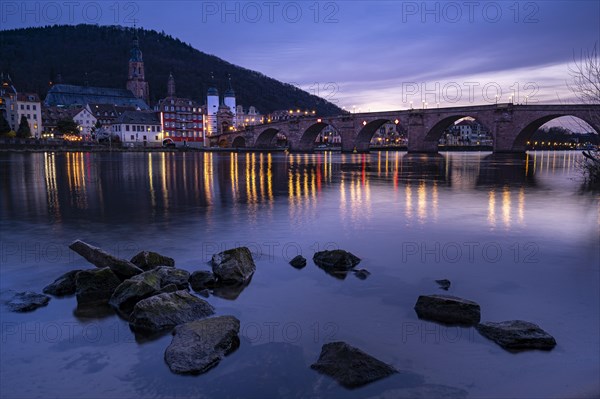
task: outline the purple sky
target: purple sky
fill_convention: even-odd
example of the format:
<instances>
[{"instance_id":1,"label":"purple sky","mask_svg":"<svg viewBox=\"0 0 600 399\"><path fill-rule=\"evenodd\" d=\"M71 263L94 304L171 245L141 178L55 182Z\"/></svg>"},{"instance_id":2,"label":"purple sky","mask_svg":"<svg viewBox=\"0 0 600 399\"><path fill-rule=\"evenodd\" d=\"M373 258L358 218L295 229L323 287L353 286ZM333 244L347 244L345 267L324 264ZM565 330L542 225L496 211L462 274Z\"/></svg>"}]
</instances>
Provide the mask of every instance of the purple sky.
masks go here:
<instances>
[{"instance_id":1,"label":"purple sky","mask_svg":"<svg viewBox=\"0 0 600 399\"><path fill-rule=\"evenodd\" d=\"M566 83L569 78L567 69L575 54L600 42L600 0L545 1L454 1L429 2L415 1L249 1L233 2L211 1L45 1L5 1L0 4L0 24L3 29L52 24L87 23L133 25L134 18L141 27L163 31L207 53L213 54L235 64L258 71L284 82L296 84L304 90L321 96L349 110L371 111L409 108L412 101L414 107L422 107L425 100L427 107L495 103L497 94L500 102L507 102L512 95L515 102L533 102L558 103L572 100Z\"/></svg>"}]
</instances>

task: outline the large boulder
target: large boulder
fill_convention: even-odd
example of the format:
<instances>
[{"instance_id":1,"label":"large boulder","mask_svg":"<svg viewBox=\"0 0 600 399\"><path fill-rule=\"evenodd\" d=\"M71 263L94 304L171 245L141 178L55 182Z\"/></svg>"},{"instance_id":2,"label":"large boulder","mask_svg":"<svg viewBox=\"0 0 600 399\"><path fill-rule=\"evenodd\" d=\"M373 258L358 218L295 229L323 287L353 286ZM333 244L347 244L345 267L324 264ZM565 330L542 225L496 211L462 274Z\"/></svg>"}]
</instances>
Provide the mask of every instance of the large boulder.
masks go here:
<instances>
[{"instance_id":1,"label":"large boulder","mask_svg":"<svg viewBox=\"0 0 600 399\"><path fill-rule=\"evenodd\" d=\"M189 283L191 287L194 291L198 292L202 291L206 289L213 289L216 285L216 276L212 272L208 271L196 271L190 274Z\"/></svg>"},{"instance_id":2,"label":"large boulder","mask_svg":"<svg viewBox=\"0 0 600 399\"><path fill-rule=\"evenodd\" d=\"M334 342L323 345L318 361L310 366L311 368L331 377L347 388L354 388L359 387L389 376L397 372L393 367L344 342Z\"/></svg>"},{"instance_id":3,"label":"large boulder","mask_svg":"<svg viewBox=\"0 0 600 399\"><path fill-rule=\"evenodd\" d=\"M214 308L207 302L183 290L174 292L158 294L139 301L135 306L130 316L130 324L133 329L140 331L157 331L169 329L181 324L200 319L205 318L214 314Z\"/></svg>"},{"instance_id":4,"label":"large boulder","mask_svg":"<svg viewBox=\"0 0 600 399\"><path fill-rule=\"evenodd\" d=\"M64 274L59 277L52 283L43 288L43 292L50 295L59 296L71 295L75 294L76 288L76 276L81 270L73 270Z\"/></svg>"},{"instance_id":5,"label":"large boulder","mask_svg":"<svg viewBox=\"0 0 600 399\"><path fill-rule=\"evenodd\" d=\"M171 258L152 251L142 251L136 255L131 259L131 263L132 263L141 269L147 271L153 269L157 267L162 266L175 267L175 261Z\"/></svg>"},{"instance_id":6,"label":"large boulder","mask_svg":"<svg viewBox=\"0 0 600 399\"><path fill-rule=\"evenodd\" d=\"M230 249L212 256L212 266L213 272L217 277L220 282L227 284L243 283L250 279L256 269L250 250L246 247L240 247L238 248Z\"/></svg>"},{"instance_id":7,"label":"large boulder","mask_svg":"<svg viewBox=\"0 0 600 399\"><path fill-rule=\"evenodd\" d=\"M201 374L216 366L221 361L223 357L232 352L239 347L239 335L240 324L239 320L232 316L220 316L191 322L177 326L173 332L174 336L172 341L165 351L165 360L172 372L180 374Z\"/></svg>"},{"instance_id":8,"label":"large boulder","mask_svg":"<svg viewBox=\"0 0 600 399\"><path fill-rule=\"evenodd\" d=\"M419 318L453 325L476 325L480 320L480 306L475 302L457 297L448 295L421 295L418 299L415 305L415 310Z\"/></svg>"},{"instance_id":9,"label":"large boulder","mask_svg":"<svg viewBox=\"0 0 600 399\"><path fill-rule=\"evenodd\" d=\"M46 306L51 298L48 296L29 291L21 292L15 294L6 304L10 311L17 312L29 312L34 310L40 307Z\"/></svg>"},{"instance_id":10,"label":"large boulder","mask_svg":"<svg viewBox=\"0 0 600 399\"><path fill-rule=\"evenodd\" d=\"M114 292L109 302L121 315L128 317L136 303L144 299L162 292L172 292L182 288L187 288L189 275L187 271L176 269L173 267L158 267L133 277L121 283Z\"/></svg>"},{"instance_id":11,"label":"large boulder","mask_svg":"<svg viewBox=\"0 0 600 399\"><path fill-rule=\"evenodd\" d=\"M121 280L125 280L143 272L143 270L139 268L132 263L126 260L118 258L110 254L99 248L95 247L80 240L77 240L68 247L99 268L109 267Z\"/></svg>"},{"instance_id":12,"label":"large boulder","mask_svg":"<svg viewBox=\"0 0 600 399\"><path fill-rule=\"evenodd\" d=\"M76 296L78 305L92 306L108 304L111 297L116 288L121 284L121 281L109 267L100 269L79 271L76 276Z\"/></svg>"},{"instance_id":13,"label":"large boulder","mask_svg":"<svg viewBox=\"0 0 600 399\"><path fill-rule=\"evenodd\" d=\"M89 262L98 268L109 267L121 280L125 280L143 272L143 270L127 260L118 258L99 248L79 240L75 240L69 247L83 257Z\"/></svg>"},{"instance_id":14,"label":"large boulder","mask_svg":"<svg viewBox=\"0 0 600 399\"><path fill-rule=\"evenodd\" d=\"M349 252L337 249L339 250L324 251L316 252L313 257L314 264L327 271L336 271L345 272L349 271L360 263L361 259Z\"/></svg>"},{"instance_id":15,"label":"large boulder","mask_svg":"<svg viewBox=\"0 0 600 399\"><path fill-rule=\"evenodd\" d=\"M476 325L476 328L483 336L495 342L507 350L527 350L532 349L551 350L556 346L556 342L554 338L536 324L520 320L510 320L512 321L494 322L487 322Z\"/></svg>"},{"instance_id":16,"label":"large boulder","mask_svg":"<svg viewBox=\"0 0 600 399\"><path fill-rule=\"evenodd\" d=\"M166 266L161 266L153 269L145 273L155 274L160 280L161 287L164 287L170 284L174 284L180 289L188 289L189 286L188 281L190 277L190 273L184 270Z\"/></svg>"}]
</instances>

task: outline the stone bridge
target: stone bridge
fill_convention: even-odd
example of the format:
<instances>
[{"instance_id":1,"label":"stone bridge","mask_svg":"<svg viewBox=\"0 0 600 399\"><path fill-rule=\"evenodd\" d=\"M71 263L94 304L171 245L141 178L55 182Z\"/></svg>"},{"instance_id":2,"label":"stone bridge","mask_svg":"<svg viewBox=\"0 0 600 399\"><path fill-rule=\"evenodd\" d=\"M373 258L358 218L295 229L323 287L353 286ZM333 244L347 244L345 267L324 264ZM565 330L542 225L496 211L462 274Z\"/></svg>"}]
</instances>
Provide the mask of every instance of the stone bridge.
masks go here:
<instances>
[{"instance_id":1,"label":"stone bridge","mask_svg":"<svg viewBox=\"0 0 600 399\"><path fill-rule=\"evenodd\" d=\"M384 124L390 122L402 125L408 133L408 152L437 152L438 142L446 128L464 117L472 117L485 126L492 136L494 144L494 152L524 152L527 142L536 130L546 123L558 117L572 116L587 122L596 132L600 132L600 105L530 105L497 104L491 105L393 111L347 114L329 117L303 117L254 126L242 131L226 133L212 139L225 147L269 148L274 145L275 138L278 133L286 135L290 151L309 151L313 150L317 136L327 125L331 125L340 134L342 142L342 151L354 151L365 152L369 150L369 144L376 131Z\"/></svg>"}]
</instances>

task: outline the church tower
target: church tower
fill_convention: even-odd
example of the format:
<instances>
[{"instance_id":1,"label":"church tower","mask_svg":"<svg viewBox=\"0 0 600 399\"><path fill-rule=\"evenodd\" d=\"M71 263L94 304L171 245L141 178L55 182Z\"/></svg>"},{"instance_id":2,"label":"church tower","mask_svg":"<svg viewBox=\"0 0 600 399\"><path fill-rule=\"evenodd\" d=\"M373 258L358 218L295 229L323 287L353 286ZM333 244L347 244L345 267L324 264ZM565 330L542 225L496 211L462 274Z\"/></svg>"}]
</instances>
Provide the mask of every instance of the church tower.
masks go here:
<instances>
[{"instance_id":1,"label":"church tower","mask_svg":"<svg viewBox=\"0 0 600 399\"><path fill-rule=\"evenodd\" d=\"M171 72L168 79L167 92L167 96L170 97L175 97L175 81L173 76Z\"/></svg>"},{"instance_id":2,"label":"church tower","mask_svg":"<svg viewBox=\"0 0 600 399\"><path fill-rule=\"evenodd\" d=\"M145 79L144 64L141 51L139 47L139 41L136 33L133 40L133 45L130 51L129 68L127 87L136 97L142 99L147 103L149 102L149 86Z\"/></svg>"}]
</instances>

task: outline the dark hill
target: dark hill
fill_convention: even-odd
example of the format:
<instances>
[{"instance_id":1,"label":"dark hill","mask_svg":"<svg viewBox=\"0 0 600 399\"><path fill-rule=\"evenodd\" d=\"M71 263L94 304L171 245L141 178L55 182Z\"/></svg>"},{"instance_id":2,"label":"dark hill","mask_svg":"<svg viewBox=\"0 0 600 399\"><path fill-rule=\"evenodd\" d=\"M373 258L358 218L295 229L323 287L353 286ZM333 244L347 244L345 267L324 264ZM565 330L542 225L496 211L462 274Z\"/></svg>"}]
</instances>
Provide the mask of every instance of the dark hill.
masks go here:
<instances>
[{"instance_id":1,"label":"dark hill","mask_svg":"<svg viewBox=\"0 0 600 399\"><path fill-rule=\"evenodd\" d=\"M92 86L124 88L127 80L127 63L134 33L130 27L87 25L67 26L63 25L0 31L0 71L9 73L18 92L36 92L44 99L50 84L60 73L63 83L84 85L86 81ZM343 113L340 109L330 102L301 90L289 84L285 84L259 73L229 63L217 57L206 54L169 35L151 30L138 29L138 34L145 64L146 78L150 85L150 95L152 103L166 96L168 75L171 70L175 77L178 96L200 100L204 103L213 71L216 84L222 95L227 86L227 76L231 75L238 103L245 106L254 105L263 114L279 109L316 109L321 116Z\"/></svg>"}]
</instances>

